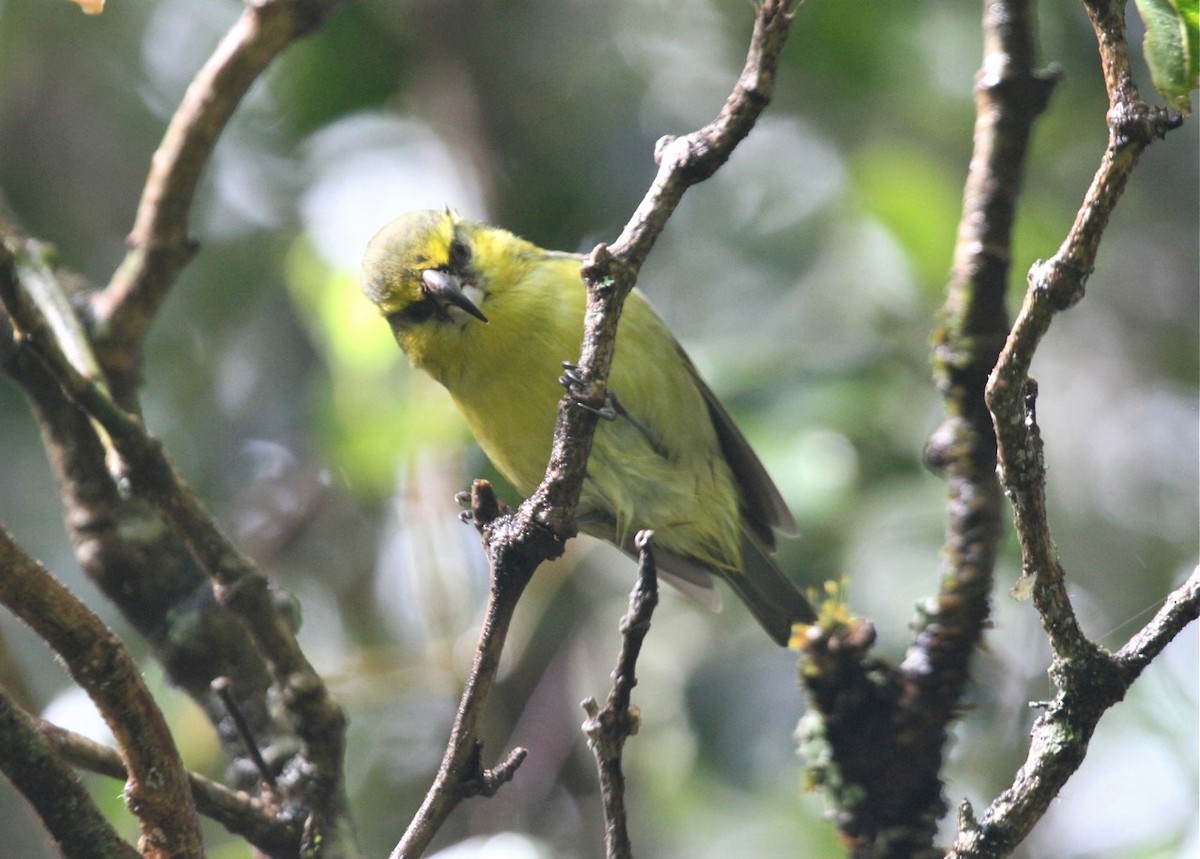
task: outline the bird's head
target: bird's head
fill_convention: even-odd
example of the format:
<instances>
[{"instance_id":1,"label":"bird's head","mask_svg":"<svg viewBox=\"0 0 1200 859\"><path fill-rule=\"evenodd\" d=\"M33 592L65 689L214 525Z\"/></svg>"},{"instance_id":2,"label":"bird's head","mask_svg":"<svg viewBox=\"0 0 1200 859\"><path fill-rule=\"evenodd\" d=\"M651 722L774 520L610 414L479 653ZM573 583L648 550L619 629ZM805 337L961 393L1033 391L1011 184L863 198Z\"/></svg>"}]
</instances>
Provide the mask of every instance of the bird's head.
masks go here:
<instances>
[{"instance_id":1,"label":"bird's head","mask_svg":"<svg viewBox=\"0 0 1200 859\"><path fill-rule=\"evenodd\" d=\"M382 228L369 242L363 263L362 278L363 291L397 331L434 320L446 322L466 322L468 316L486 324L488 319L480 308L488 294L477 255L478 236L485 227L462 219L450 211L424 210L403 215Z\"/></svg>"}]
</instances>

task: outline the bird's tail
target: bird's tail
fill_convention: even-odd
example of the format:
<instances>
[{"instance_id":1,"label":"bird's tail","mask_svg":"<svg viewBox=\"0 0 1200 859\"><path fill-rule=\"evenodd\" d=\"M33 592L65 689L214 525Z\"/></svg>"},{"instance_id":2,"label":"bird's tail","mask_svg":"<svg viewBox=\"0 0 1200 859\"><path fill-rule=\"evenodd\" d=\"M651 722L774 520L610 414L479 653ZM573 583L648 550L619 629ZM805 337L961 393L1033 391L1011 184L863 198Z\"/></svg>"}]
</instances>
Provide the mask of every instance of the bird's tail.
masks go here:
<instances>
[{"instance_id":1,"label":"bird's tail","mask_svg":"<svg viewBox=\"0 0 1200 859\"><path fill-rule=\"evenodd\" d=\"M714 575L724 580L748 608L765 631L781 646L787 645L791 635L792 626L797 623L813 623L816 619L816 613L798 585L794 583L760 544L749 534L743 539L742 570L719 569L655 546L655 557L661 577L686 594L712 610L720 609L720 597L713 587L712 579Z\"/></svg>"},{"instance_id":2,"label":"bird's tail","mask_svg":"<svg viewBox=\"0 0 1200 859\"><path fill-rule=\"evenodd\" d=\"M793 624L812 623L817 619L816 613L802 591L754 539L747 537L743 542L743 570L723 571L721 576L748 608L765 631L781 646L786 646L790 638Z\"/></svg>"}]
</instances>

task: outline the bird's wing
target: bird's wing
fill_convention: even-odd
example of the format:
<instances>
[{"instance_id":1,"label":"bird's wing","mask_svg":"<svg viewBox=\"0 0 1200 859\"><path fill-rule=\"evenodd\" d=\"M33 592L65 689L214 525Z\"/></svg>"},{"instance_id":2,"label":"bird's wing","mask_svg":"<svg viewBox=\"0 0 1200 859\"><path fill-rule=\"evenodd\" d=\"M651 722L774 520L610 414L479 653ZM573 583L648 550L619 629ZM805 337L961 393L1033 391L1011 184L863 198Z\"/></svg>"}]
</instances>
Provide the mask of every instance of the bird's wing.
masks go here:
<instances>
[{"instance_id":1,"label":"bird's wing","mask_svg":"<svg viewBox=\"0 0 1200 859\"><path fill-rule=\"evenodd\" d=\"M759 459L727 411L684 354L694 382L702 394L708 409L722 450L738 485L747 525L766 548L773 551L776 544L773 528L789 536L798 535L798 526L782 496Z\"/></svg>"}]
</instances>

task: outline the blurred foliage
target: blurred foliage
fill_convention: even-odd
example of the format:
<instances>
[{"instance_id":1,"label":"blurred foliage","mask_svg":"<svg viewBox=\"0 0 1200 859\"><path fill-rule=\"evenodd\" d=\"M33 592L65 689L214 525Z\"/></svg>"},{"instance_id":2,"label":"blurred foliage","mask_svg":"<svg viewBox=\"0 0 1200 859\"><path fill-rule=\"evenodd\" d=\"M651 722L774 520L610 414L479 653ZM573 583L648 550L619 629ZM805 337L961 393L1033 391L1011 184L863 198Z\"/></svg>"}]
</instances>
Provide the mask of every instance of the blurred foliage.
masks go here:
<instances>
[{"instance_id":1,"label":"blurred foliage","mask_svg":"<svg viewBox=\"0 0 1200 859\"><path fill-rule=\"evenodd\" d=\"M366 850L380 856L394 843L436 768L477 628L487 577L475 535L456 521L453 494L490 471L438 387L410 372L355 286L358 259L370 233L402 210L446 205L499 223L545 246L574 251L615 235L651 177L654 139L691 129L714 115L739 71L751 19L746 4L650 0L504 4L370 0L350 5L280 61L250 93L210 164L192 226L203 248L172 294L148 344L144 396L147 420L205 499L269 573L305 603L304 643L350 713L349 790ZM800 7L774 107L725 169L687 197L644 271L643 285L750 435L799 517L805 535L780 555L812 585L848 572L850 606L878 624L883 651L900 656L915 605L936 588L943 488L920 464L923 442L940 418L928 364L928 340L947 274L971 143L973 78L979 63L978 8L948 1L891 5L811 0ZM1150 148L1113 220L1085 301L1056 322L1036 363L1056 538L1086 630L1109 646L1123 641L1197 558L1197 138L1193 126ZM70 3L0 2L0 194L19 221L94 283L104 283L120 258L150 155L189 79L240 9L234 1L117 3L88 18ZM802 709L791 656L770 646L737 604L712 617L670 594L658 611L635 694L645 727L627 749L634 842L642 856L839 855L818 796L804 794L791 733ZM438 843L463 842L452 855L595 856L602 850L600 809L577 701L606 691L633 564L582 539L530 588L485 730L490 754L523 742L533 748L513 787L462 808ZM1102 724L1089 759L1025 849L1026 856L1185 856L1197 851L1196 628L1190 628ZM1013 309L1029 265L1061 242L1105 144L1105 103L1092 34L1076 3L1042 6L1041 55L1066 73L1037 132L1017 225ZM995 627L978 658L970 708L955 732L946 798L983 805L1007 783L1023 755L1032 701L1045 696L1047 652L1033 610L1004 596L1020 565L1010 545L998 573ZM129 632L75 569L34 425L18 391L0 385L0 520L125 633ZM88 717L41 645L5 615L0 633L37 704L77 727ZM3 802L0 825L13 856L51 856L21 803ZM213 769L210 729L171 707L188 760ZM213 831L214 856L245 855ZM110 806L119 786L96 781Z\"/></svg>"},{"instance_id":2,"label":"blurred foliage","mask_svg":"<svg viewBox=\"0 0 1200 859\"><path fill-rule=\"evenodd\" d=\"M1186 111L1190 109L1190 93L1200 85L1200 7L1195 0L1137 0L1136 6L1146 28L1143 46L1147 64L1156 89L1174 108Z\"/></svg>"}]
</instances>

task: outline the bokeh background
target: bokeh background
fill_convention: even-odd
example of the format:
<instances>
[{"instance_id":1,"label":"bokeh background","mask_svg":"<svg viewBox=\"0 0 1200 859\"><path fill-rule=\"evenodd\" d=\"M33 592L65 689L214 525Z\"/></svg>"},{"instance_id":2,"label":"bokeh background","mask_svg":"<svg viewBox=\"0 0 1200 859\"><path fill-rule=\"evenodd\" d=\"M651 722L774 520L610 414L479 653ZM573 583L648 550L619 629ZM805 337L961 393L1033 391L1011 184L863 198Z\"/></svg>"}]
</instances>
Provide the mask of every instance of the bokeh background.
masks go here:
<instances>
[{"instance_id":1,"label":"bokeh background","mask_svg":"<svg viewBox=\"0 0 1200 859\"><path fill-rule=\"evenodd\" d=\"M367 855L384 855L402 832L437 766L479 623L487 577L474 531L458 522L453 494L491 471L437 386L411 372L355 285L359 258L372 231L404 210L445 206L499 223L544 246L578 251L616 235L652 177L654 140L694 128L714 116L740 70L752 14L747 4L707 0L503 3L373 1L353 3L283 57L253 89L215 152L192 218L202 249L171 295L147 345L144 399L148 424L229 531L305 609L302 642L350 714L348 787ZM847 573L851 608L878 624L881 651L899 658L917 605L936 589L944 487L921 463L922 444L941 418L927 348L947 277L973 125L972 83L980 52L977 3L808 2L800 7L773 106L727 167L688 195L647 265L641 283L745 429L796 512L804 537L782 549L782 562L813 585ZM1056 321L1036 361L1055 539L1086 631L1105 645L1120 645L1197 562L1198 141L1194 122L1148 150L1110 226L1086 300ZM64 0L0 0L0 194L28 232L55 243L67 263L99 285L119 263L149 159L189 80L241 9L234 0L113 2L94 19ZM666 593L639 667L643 730L627 747L633 844L643 857L839 856L820 794L806 792L792 734L803 708L791 655L770 645L738 604L714 616ZM492 756L520 743L533 749L514 786L460 808L438 843L448 857L602 856L602 823L592 763L579 730L581 698L605 695L634 566L612 550L580 538L561 562L540 571L522 606L484 734ZM1025 856L1179 857L1197 855L1197 634L1193 624L1102 722L1086 762L1020 853ZM1057 249L1105 144L1105 102L1092 35L1079 4L1041 4L1040 53L1066 75L1037 129L1017 229L1012 308L1030 262ZM946 798L983 806L1007 784L1023 756L1034 701L1047 697L1047 648L1032 608L1006 596L1020 566L1010 538L997 575L995 626L975 662L976 683L951 743ZM0 384L0 520L144 653L144 646L75 568L35 426L17 389ZM89 731L96 721L44 646L8 615L0 615L0 639L29 696L56 720ZM192 767L219 774L212 730L144 657ZM53 855L24 804L0 783L0 854L33 858ZM245 856L245 848L210 829L212 856ZM95 779L97 797L120 818L118 783Z\"/></svg>"}]
</instances>

